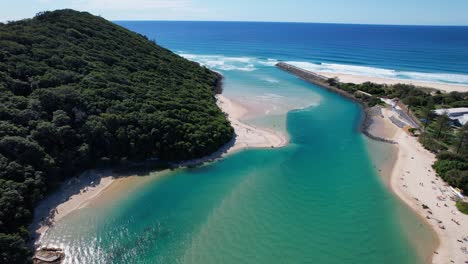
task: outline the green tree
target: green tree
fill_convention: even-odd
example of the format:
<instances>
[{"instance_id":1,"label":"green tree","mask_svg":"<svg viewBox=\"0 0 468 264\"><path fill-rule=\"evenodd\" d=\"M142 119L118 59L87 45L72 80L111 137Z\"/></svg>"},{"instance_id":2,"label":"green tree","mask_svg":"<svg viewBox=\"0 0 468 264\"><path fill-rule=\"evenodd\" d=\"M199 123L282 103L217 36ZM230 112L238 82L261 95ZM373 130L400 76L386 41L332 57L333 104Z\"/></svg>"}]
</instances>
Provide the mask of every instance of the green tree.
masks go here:
<instances>
[{"instance_id":1,"label":"green tree","mask_svg":"<svg viewBox=\"0 0 468 264\"><path fill-rule=\"evenodd\" d=\"M0 234L0 263L23 263L28 261L24 245L28 235L21 231L28 225L34 205L63 179L81 172L104 160L143 160L156 157L162 160L179 160L195 158L212 153L231 140L234 131L226 117L216 104L215 93L221 91L222 76L196 63L187 60L137 34L103 19L84 12L68 10L39 13L35 18L0 25Z\"/></svg>"},{"instance_id":2,"label":"green tree","mask_svg":"<svg viewBox=\"0 0 468 264\"><path fill-rule=\"evenodd\" d=\"M437 117L436 122L437 131L436 134L436 139L440 139L441 136L443 132L447 130L449 126L449 123L450 119L447 114L442 114Z\"/></svg>"},{"instance_id":3,"label":"green tree","mask_svg":"<svg viewBox=\"0 0 468 264\"><path fill-rule=\"evenodd\" d=\"M327 82L330 86L334 86L335 87L339 85L340 83L338 78L334 77L335 78L329 78L328 77Z\"/></svg>"},{"instance_id":4,"label":"green tree","mask_svg":"<svg viewBox=\"0 0 468 264\"><path fill-rule=\"evenodd\" d=\"M457 154L462 153L466 153L466 149L468 145L467 143L468 141L468 123L466 123L458 130L457 135L457 142L458 140L456 151Z\"/></svg>"},{"instance_id":5,"label":"green tree","mask_svg":"<svg viewBox=\"0 0 468 264\"><path fill-rule=\"evenodd\" d=\"M31 253L26 245L24 238L17 234L10 234L0 233L0 262L2 263L17 264L30 263Z\"/></svg>"},{"instance_id":6,"label":"green tree","mask_svg":"<svg viewBox=\"0 0 468 264\"><path fill-rule=\"evenodd\" d=\"M427 106L422 109L422 114L424 121L424 129L426 129L428 125L431 121L432 112L433 110L431 106Z\"/></svg>"}]
</instances>

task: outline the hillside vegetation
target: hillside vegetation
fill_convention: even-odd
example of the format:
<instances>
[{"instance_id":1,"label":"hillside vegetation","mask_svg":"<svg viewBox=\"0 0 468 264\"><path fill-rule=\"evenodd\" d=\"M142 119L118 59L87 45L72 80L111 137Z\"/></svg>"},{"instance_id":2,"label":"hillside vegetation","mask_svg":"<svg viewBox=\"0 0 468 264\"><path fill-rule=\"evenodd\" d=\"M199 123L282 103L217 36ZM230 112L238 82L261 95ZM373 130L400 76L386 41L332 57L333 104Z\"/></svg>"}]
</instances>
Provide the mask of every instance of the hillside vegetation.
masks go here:
<instances>
[{"instance_id":1,"label":"hillside vegetation","mask_svg":"<svg viewBox=\"0 0 468 264\"><path fill-rule=\"evenodd\" d=\"M157 157L164 160L180 160L200 157L215 151L232 138L233 130L222 111L217 107L214 95L220 78L216 73L178 56L141 36L96 16L71 10L39 13L35 18L0 25L0 263L24 263L29 261L30 253L25 246L29 236L26 227L31 219L33 206L61 180L91 167L101 160L139 160L151 157Z\"/></svg>"},{"instance_id":2,"label":"hillside vegetation","mask_svg":"<svg viewBox=\"0 0 468 264\"><path fill-rule=\"evenodd\" d=\"M421 124L422 133L419 137L419 140L425 148L437 154L437 160L433 166L439 176L452 186L461 189L465 195L468 195L468 123L462 126L454 122L446 115L437 115L432 111L439 109L462 107L468 107L468 92L460 92L442 93L429 88L424 89L410 85L401 84L391 85L384 85L367 82L362 84L342 83L333 78L328 80L329 84L337 88L345 91L351 94L362 91L372 95L371 97L365 96L360 96L360 100L369 106L373 106L382 103L379 97L392 98L398 98L407 106L411 113L418 119ZM459 208L463 208L465 213L468 206L461 201Z\"/></svg>"}]
</instances>

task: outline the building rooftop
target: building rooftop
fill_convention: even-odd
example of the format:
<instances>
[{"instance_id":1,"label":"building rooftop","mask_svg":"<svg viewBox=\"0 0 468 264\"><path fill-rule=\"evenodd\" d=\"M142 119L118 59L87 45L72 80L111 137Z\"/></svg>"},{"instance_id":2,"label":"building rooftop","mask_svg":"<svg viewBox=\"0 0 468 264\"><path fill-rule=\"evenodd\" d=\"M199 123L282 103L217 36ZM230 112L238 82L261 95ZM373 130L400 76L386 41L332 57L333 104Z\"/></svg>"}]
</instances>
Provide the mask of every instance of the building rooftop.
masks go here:
<instances>
[{"instance_id":1,"label":"building rooftop","mask_svg":"<svg viewBox=\"0 0 468 264\"><path fill-rule=\"evenodd\" d=\"M458 122L462 125L466 124L468 121L468 107L463 107L459 108L455 108L441 109L434 110L434 114L435 113L438 115L447 114L450 119L454 120L458 120Z\"/></svg>"}]
</instances>

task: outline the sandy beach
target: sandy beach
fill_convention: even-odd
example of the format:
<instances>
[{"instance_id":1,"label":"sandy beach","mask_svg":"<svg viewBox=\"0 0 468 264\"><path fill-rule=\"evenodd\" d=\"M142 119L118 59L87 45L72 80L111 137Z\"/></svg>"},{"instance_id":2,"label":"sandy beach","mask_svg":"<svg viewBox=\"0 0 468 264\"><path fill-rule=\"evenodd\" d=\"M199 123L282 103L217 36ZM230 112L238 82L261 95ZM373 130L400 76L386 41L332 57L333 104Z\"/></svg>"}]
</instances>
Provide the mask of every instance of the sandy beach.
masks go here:
<instances>
[{"instance_id":1,"label":"sandy beach","mask_svg":"<svg viewBox=\"0 0 468 264\"><path fill-rule=\"evenodd\" d=\"M398 118L398 115L389 109L383 109L381 117L375 117L380 124L385 124L386 127L393 126L389 133L380 134L379 136L387 137L397 142L398 154L395 164L391 173L390 185L393 192L402 200L422 217L433 229L437 233L439 240L439 245L433 256L432 263L442 264L449 263L466 263L468 260L468 255L463 252L463 248L468 248L468 242L463 239L468 237L468 216L459 212L455 205L455 201L451 199L455 195L444 181L438 177L432 167L435 160L435 155L423 148L416 138L408 134L404 129L400 129L391 122L389 117L393 116ZM379 133L377 129L373 133ZM426 210L422 207L427 205Z\"/></svg>"},{"instance_id":2,"label":"sandy beach","mask_svg":"<svg viewBox=\"0 0 468 264\"><path fill-rule=\"evenodd\" d=\"M393 140L397 142L398 154L395 164L391 173L390 184L392 191L415 211L432 227L439 237L439 247L434 253L432 263L465 263L468 259L468 255L461 250L468 245L462 238L468 237L468 216L459 213L452 198L453 194L447 184L437 177L431 166L435 160L435 156L423 148L415 138L411 136L404 130L399 128L390 121L391 116L398 118L398 115L389 109L382 109L382 115L374 116L374 122L370 128L372 134ZM45 233L53 224L72 212L98 200L99 196L107 190L118 189L127 184L124 178L116 177L112 171L89 171L79 177L70 179L55 193L49 196L36 208L35 217L32 228L39 236ZM248 113L247 107L223 95L217 95L218 105L226 113L234 128L236 136L231 143L212 156L181 165L192 165L221 157L228 154L247 148L265 148L280 147L288 144L288 137L278 132L256 127L244 123L240 120ZM427 205L429 209L423 209L422 204Z\"/></svg>"},{"instance_id":3,"label":"sandy beach","mask_svg":"<svg viewBox=\"0 0 468 264\"><path fill-rule=\"evenodd\" d=\"M111 171L95 171L91 170L84 173L78 177L74 177L68 180L55 192L43 199L35 209L33 222L30 227L30 230L35 233L36 242L46 231L58 221L75 210L79 209L87 205L87 203L96 197L113 183L114 179Z\"/></svg>"},{"instance_id":4,"label":"sandy beach","mask_svg":"<svg viewBox=\"0 0 468 264\"><path fill-rule=\"evenodd\" d=\"M50 195L39 204L35 209L35 213L33 222L29 229L36 234L36 244L45 232L58 221L72 212L76 210L84 207L98 198L102 193L108 189L119 189L118 185L126 185L125 179L132 175L127 175L123 177L111 171L104 171L92 170L84 173L78 177L75 177L68 180L54 193ZM248 109L241 104L222 95L217 95L218 105L227 115L235 131L235 138L229 143L218 151L209 156L184 162L176 163L176 167L192 166L215 160L231 153L248 148L274 148L287 145L288 139L286 135L275 131L256 127L244 123L240 120L248 113Z\"/></svg>"},{"instance_id":5,"label":"sandy beach","mask_svg":"<svg viewBox=\"0 0 468 264\"><path fill-rule=\"evenodd\" d=\"M468 85L449 84L433 82L416 81L412 80L396 79L385 78L365 76L346 74L339 73L321 72L316 72L319 74L324 76L328 78L332 78L337 77L341 82L348 83L353 83L360 84L366 82L370 82L389 85L401 83L406 84L411 84L417 86L423 87L427 87L441 90L447 92L457 91L458 92L468 92Z\"/></svg>"},{"instance_id":6,"label":"sandy beach","mask_svg":"<svg viewBox=\"0 0 468 264\"><path fill-rule=\"evenodd\" d=\"M217 95L218 103L219 107L227 114L232 126L234 127L235 133L235 141L232 147L227 150L227 153L231 153L246 148L273 148L285 146L288 142L287 136L279 132L246 124L241 121L244 116L247 115L248 111L242 104L222 95Z\"/></svg>"}]
</instances>

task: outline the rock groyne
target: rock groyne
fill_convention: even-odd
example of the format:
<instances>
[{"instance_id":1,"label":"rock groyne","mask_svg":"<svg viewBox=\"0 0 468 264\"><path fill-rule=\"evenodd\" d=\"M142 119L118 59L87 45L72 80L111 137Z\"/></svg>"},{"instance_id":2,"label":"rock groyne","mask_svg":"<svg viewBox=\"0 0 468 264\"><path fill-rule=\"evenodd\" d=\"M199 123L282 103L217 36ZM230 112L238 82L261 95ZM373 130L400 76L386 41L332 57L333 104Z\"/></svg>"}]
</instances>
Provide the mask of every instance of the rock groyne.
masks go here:
<instances>
[{"instance_id":1,"label":"rock groyne","mask_svg":"<svg viewBox=\"0 0 468 264\"><path fill-rule=\"evenodd\" d=\"M275 65L282 70L290 73L308 82L316 85L322 88L329 90L354 101L365 107L366 106L364 102L354 96L354 95L347 92L331 85L328 83L329 78L318 74L311 71L306 70L284 62L280 62Z\"/></svg>"},{"instance_id":2,"label":"rock groyne","mask_svg":"<svg viewBox=\"0 0 468 264\"><path fill-rule=\"evenodd\" d=\"M374 140L392 144L397 144L394 141L384 138L372 135L369 129L373 121L373 108L369 108L365 102L351 94L334 86L329 83L329 78L326 77L311 71L306 70L284 62L279 62L275 66L282 70L290 73L308 82L330 91L340 95L357 103L363 108L364 116L362 121L360 125L360 131L368 137Z\"/></svg>"}]
</instances>

